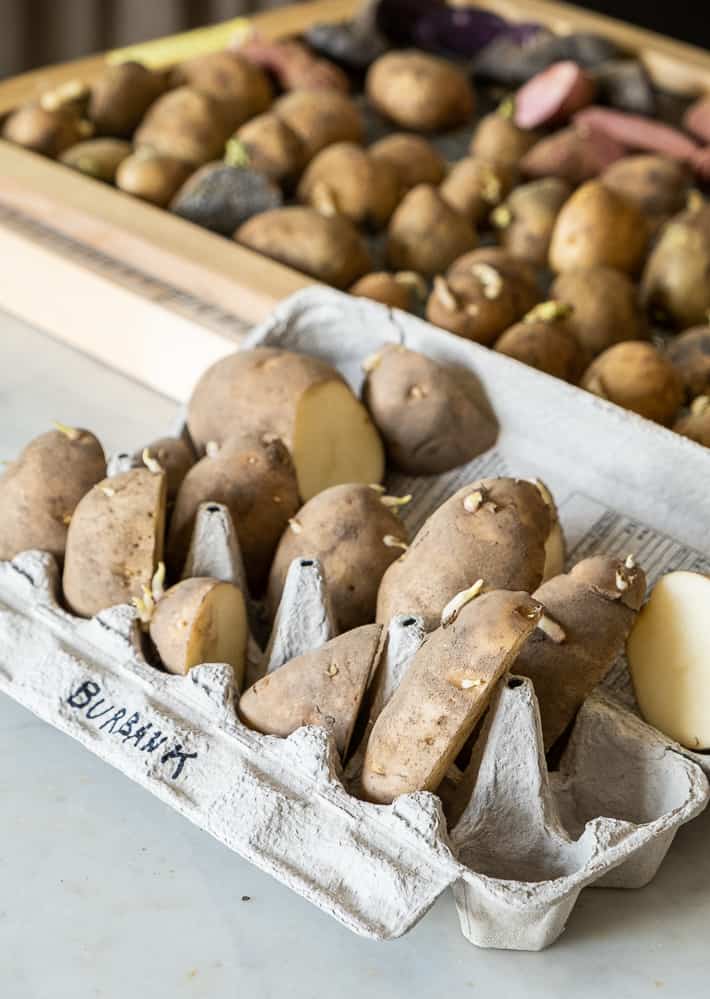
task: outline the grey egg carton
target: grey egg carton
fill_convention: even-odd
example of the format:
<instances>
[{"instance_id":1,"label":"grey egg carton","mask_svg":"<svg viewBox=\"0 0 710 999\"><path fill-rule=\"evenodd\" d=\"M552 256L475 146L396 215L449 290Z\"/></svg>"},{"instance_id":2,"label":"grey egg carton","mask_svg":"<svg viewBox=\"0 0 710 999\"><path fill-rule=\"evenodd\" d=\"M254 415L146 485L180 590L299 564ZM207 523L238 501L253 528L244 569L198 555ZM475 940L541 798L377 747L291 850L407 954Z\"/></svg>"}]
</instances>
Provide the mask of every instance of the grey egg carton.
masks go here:
<instances>
[{"instance_id":1,"label":"grey egg carton","mask_svg":"<svg viewBox=\"0 0 710 999\"><path fill-rule=\"evenodd\" d=\"M596 692L582 707L559 769L549 774L542 749L538 707L529 681L509 676L500 683L466 772L456 775L459 819L448 829L440 797L424 792L402 796L389 806L369 804L355 796L362 753L357 747L344 772L330 737L320 728L304 727L285 739L260 735L239 722L233 672L225 665L201 665L184 677L169 676L145 658L134 609L118 606L85 621L61 607L57 567L49 554L30 551L0 565L0 689L125 773L237 853L266 870L356 932L377 939L396 938L414 925L447 887L454 886L463 934L478 946L539 950L559 936L584 886L638 887L654 876L678 828L705 808L709 795L703 756L690 760L610 693ZM710 458L699 448L563 384L403 314L323 289L312 289L287 300L248 340L313 353L332 361L358 389L362 360L385 342L400 342L474 371L498 421L500 459L520 466L520 474L540 474L551 486L570 481L594 497L615 486L616 506L662 530L677 529L687 544L704 544L704 496L687 483L707 481ZM250 641L247 684L336 634L322 568L307 557L292 564L271 636L263 649ZM228 511L217 504L205 504L200 512L186 568L187 575L211 575L243 584L241 558ZM385 704L426 635L417 617L398 617L390 624L370 702L371 721ZM456 475L428 481L424 499L412 502L414 520L456 487ZM569 454L545 435L563 420L572 435ZM661 475L656 462L680 455L684 472L671 478ZM619 469L611 453L619 446L635 456L634 466ZM457 474L472 478L490 468L484 459ZM585 462L573 461L575 434L586 443Z\"/></svg>"}]
</instances>

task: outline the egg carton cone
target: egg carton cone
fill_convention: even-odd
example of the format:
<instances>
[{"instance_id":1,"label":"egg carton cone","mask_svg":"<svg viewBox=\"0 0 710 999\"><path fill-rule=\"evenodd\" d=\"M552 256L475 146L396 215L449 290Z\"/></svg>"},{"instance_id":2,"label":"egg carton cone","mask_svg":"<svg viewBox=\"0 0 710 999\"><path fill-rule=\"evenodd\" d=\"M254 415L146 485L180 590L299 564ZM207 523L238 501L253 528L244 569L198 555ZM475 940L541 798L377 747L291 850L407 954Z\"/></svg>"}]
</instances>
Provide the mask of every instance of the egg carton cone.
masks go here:
<instances>
[{"instance_id":1,"label":"egg carton cone","mask_svg":"<svg viewBox=\"0 0 710 999\"><path fill-rule=\"evenodd\" d=\"M205 663L183 676L168 675L147 659L134 608L110 608L86 621L62 607L56 563L47 553L28 552L0 565L0 689L104 759L219 840L360 934L378 939L396 938L414 925L446 888L454 884L465 934L480 946L541 948L558 936L584 884L641 884L654 874L678 826L707 804L707 784L700 770L608 694L586 701L558 773L548 774L540 749L535 700L527 682L501 685L469 767L459 781L460 819L449 828L439 796L424 792L405 795L386 807L361 801L356 794L363 734L391 695L425 636L418 618L394 619L381 646L382 667L368 694L345 774L331 737L320 727L303 727L287 738L261 735L243 726L237 714L238 693L230 667ZM314 354L336 365L357 391L361 385L363 360L386 343L404 343L441 361L467 368L498 421L496 446L465 468L422 481L394 475L386 483L390 492L414 497L401 515L412 532L432 509L467 482L488 474L543 478L556 497L573 555L583 541L600 550L611 543L606 521L619 517L665 537L698 560L707 557L706 494L701 485L710 479L710 456L703 449L571 387L397 311L323 289L309 289L281 305L245 345L267 344ZM249 642L247 684L333 637L334 626L321 566L307 556L294 563L270 639ZM202 505L186 566L187 575L209 575L245 586L241 554L228 510L217 503ZM504 851L506 813L515 821L527 847ZM513 714L520 722L516 739L500 739ZM620 763L633 758L630 786ZM619 468L618 453L634 456ZM662 474L672 460L678 474ZM252 623L259 617L250 601Z\"/></svg>"}]
</instances>

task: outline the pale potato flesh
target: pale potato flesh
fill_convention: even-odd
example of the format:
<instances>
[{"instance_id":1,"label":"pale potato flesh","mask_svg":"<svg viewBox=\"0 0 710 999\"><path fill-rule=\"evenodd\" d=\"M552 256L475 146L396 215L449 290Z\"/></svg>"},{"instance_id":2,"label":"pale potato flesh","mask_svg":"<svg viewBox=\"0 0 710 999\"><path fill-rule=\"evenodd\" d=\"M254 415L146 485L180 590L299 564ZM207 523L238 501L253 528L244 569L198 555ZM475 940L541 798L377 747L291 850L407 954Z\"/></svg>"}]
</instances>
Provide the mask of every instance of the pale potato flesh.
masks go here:
<instances>
[{"instance_id":1,"label":"pale potato flesh","mask_svg":"<svg viewBox=\"0 0 710 999\"><path fill-rule=\"evenodd\" d=\"M293 429L292 454L297 473L300 494L304 502L316 494L332 486L344 483L379 483L384 476L384 451L378 434L366 410L344 383L333 380L315 384L303 393L298 404Z\"/></svg>"},{"instance_id":2,"label":"pale potato flesh","mask_svg":"<svg viewBox=\"0 0 710 999\"><path fill-rule=\"evenodd\" d=\"M689 749L702 750L710 748L710 578L698 573L679 571L667 574L656 584L646 605L642 610L628 639L627 652L636 698L645 720Z\"/></svg>"}]
</instances>

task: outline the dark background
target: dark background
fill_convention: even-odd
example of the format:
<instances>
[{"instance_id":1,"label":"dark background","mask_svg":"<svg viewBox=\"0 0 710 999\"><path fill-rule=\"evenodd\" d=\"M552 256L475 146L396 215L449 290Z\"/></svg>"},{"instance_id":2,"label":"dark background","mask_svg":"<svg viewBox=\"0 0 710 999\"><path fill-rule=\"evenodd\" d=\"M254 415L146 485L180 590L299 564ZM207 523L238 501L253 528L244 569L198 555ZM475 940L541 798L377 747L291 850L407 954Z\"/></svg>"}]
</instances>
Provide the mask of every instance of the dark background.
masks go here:
<instances>
[{"instance_id":1,"label":"dark background","mask_svg":"<svg viewBox=\"0 0 710 999\"><path fill-rule=\"evenodd\" d=\"M26 70L149 38L153 38L262 9L281 5L288 0L0 0L0 77L16 74ZM672 35L710 49L710 13L708 0L673 4L656 0L612 0L598 3L593 0L579 5L651 28L664 34Z\"/></svg>"}]
</instances>

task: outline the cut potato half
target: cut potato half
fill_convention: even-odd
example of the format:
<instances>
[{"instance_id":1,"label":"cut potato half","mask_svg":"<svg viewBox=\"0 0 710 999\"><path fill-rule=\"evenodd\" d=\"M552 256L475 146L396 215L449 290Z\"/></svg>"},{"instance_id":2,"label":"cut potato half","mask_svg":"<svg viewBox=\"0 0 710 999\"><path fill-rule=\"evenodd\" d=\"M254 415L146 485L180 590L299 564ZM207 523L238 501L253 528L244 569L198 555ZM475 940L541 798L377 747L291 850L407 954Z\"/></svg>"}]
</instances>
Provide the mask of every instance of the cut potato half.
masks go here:
<instances>
[{"instance_id":1,"label":"cut potato half","mask_svg":"<svg viewBox=\"0 0 710 999\"><path fill-rule=\"evenodd\" d=\"M676 571L663 576L655 586L647 603L641 611L628 640L627 649L630 670L639 707L645 720L692 751L710 749L710 577L687 571Z\"/></svg>"},{"instance_id":2,"label":"cut potato half","mask_svg":"<svg viewBox=\"0 0 710 999\"><path fill-rule=\"evenodd\" d=\"M244 598L240 589L231 583L211 578L198 577L183 580L170 588L158 602L150 626L150 634L166 670L175 674L184 675L195 666L205 663L226 663L233 667L235 681L240 688L243 679L248 635L247 613Z\"/></svg>"}]
</instances>

